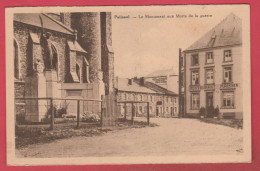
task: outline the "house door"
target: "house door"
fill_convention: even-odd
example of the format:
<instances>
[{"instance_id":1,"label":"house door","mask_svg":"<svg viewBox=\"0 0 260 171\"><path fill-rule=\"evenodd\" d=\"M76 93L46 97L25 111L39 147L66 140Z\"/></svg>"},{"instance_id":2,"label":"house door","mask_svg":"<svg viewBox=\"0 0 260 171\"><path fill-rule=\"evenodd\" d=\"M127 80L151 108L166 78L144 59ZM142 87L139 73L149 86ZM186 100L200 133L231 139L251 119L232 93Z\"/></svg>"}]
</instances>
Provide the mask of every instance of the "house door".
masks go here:
<instances>
[{"instance_id":1,"label":"house door","mask_svg":"<svg viewBox=\"0 0 260 171\"><path fill-rule=\"evenodd\" d=\"M206 95L206 104L207 116L213 115L213 109L214 111L213 102L213 92L207 92Z\"/></svg>"},{"instance_id":2,"label":"house door","mask_svg":"<svg viewBox=\"0 0 260 171\"><path fill-rule=\"evenodd\" d=\"M159 109L160 108L156 107L156 116L160 115L159 114Z\"/></svg>"}]
</instances>

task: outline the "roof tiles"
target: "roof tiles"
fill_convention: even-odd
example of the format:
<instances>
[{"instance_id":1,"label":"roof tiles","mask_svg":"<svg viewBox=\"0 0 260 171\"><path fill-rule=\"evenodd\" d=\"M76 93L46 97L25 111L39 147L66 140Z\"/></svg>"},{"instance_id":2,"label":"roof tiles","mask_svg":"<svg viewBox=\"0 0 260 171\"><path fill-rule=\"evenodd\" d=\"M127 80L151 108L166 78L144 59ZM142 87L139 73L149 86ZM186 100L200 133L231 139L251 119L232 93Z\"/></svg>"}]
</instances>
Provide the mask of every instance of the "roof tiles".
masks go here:
<instances>
[{"instance_id":1,"label":"roof tiles","mask_svg":"<svg viewBox=\"0 0 260 171\"><path fill-rule=\"evenodd\" d=\"M195 50L207 48L218 47L234 45L242 44L242 23L241 19L232 13L231 13L217 25L208 32L184 51L186 51Z\"/></svg>"}]
</instances>

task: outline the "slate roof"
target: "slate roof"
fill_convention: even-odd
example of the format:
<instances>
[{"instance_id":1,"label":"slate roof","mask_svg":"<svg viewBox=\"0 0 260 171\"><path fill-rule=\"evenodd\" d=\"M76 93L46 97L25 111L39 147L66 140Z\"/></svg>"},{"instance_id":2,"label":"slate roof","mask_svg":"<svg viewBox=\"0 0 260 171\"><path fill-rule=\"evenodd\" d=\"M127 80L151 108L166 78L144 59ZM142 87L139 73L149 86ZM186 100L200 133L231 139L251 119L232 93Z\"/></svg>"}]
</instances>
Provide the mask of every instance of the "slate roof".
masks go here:
<instances>
[{"instance_id":1,"label":"slate roof","mask_svg":"<svg viewBox=\"0 0 260 171\"><path fill-rule=\"evenodd\" d=\"M118 78L118 85L117 89L120 91L136 92L143 93L158 93L154 91L143 86L142 86L136 82L132 80L132 85L129 85L128 83L128 79L126 78Z\"/></svg>"},{"instance_id":2,"label":"slate roof","mask_svg":"<svg viewBox=\"0 0 260 171\"><path fill-rule=\"evenodd\" d=\"M46 14L40 13L17 13L15 14L14 15L14 21L23 23L39 27L43 27L43 28L59 32L67 34L73 34L73 30L62 23L52 18Z\"/></svg>"},{"instance_id":3,"label":"slate roof","mask_svg":"<svg viewBox=\"0 0 260 171\"><path fill-rule=\"evenodd\" d=\"M68 40L67 42L70 50L72 51L76 51L84 53L87 53L78 43L77 41L70 41Z\"/></svg>"},{"instance_id":4,"label":"slate roof","mask_svg":"<svg viewBox=\"0 0 260 171\"><path fill-rule=\"evenodd\" d=\"M241 19L232 13L231 13L217 25L203 36L194 43L188 48L184 51L196 50L206 48L219 47L231 45L237 45L242 44L242 23Z\"/></svg>"},{"instance_id":5,"label":"slate roof","mask_svg":"<svg viewBox=\"0 0 260 171\"><path fill-rule=\"evenodd\" d=\"M159 93L161 93L169 95L175 95L175 96L179 95L163 87L151 82L146 81L144 85L146 87L150 89Z\"/></svg>"},{"instance_id":6,"label":"slate roof","mask_svg":"<svg viewBox=\"0 0 260 171\"><path fill-rule=\"evenodd\" d=\"M146 76L147 77L158 77L170 75L176 75L176 73L171 69L166 69L162 70L158 70L151 73Z\"/></svg>"},{"instance_id":7,"label":"slate roof","mask_svg":"<svg viewBox=\"0 0 260 171\"><path fill-rule=\"evenodd\" d=\"M140 85L140 81L141 80L137 79L138 80L132 79L132 85L129 85L128 83L128 79L126 78L118 78L118 88L116 88L120 91L132 92L145 93L162 94L173 95L177 96L177 94L173 92L151 82L148 82L146 80L143 86Z\"/></svg>"}]
</instances>

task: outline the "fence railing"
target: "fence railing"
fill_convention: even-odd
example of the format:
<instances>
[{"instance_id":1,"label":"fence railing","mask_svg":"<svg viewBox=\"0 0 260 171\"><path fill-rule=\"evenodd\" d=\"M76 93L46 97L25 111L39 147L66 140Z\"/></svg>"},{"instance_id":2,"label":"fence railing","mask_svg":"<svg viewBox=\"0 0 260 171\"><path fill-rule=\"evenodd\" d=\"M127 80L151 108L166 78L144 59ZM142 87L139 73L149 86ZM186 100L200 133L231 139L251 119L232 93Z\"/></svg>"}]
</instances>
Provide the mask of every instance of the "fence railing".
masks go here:
<instances>
[{"instance_id":1,"label":"fence railing","mask_svg":"<svg viewBox=\"0 0 260 171\"><path fill-rule=\"evenodd\" d=\"M100 126L115 126L117 121L122 114L125 121L129 116L133 125L134 123L134 118L138 116L145 116L147 119L147 123L149 126L150 119L149 102L125 101L116 101L116 96L113 92L112 94L101 97L101 100L93 99L62 98L16 98L15 101L18 104L24 104L22 107L16 108L17 110L16 121L16 125L40 125L45 127L49 125L50 129L52 130L57 126L74 126L77 128L84 125L92 123L96 124ZM142 113L138 112L139 106L141 105L143 110ZM121 109L122 105L124 106L124 114Z\"/></svg>"},{"instance_id":2,"label":"fence railing","mask_svg":"<svg viewBox=\"0 0 260 171\"><path fill-rule=\"evenodd\" d=\"M39 124L46 125L50 124L50 129L53 130L55 125L70 125L76 123L76 127L79 128L81 123L98 123L102 125L102 120L100 119L102 115L102 110L101 108L102 104L102 100L92 99L82 99L70 98L72 99L67 98L63 99L64 98L17 98L14 100L20 104L23 103L23 109L19 108L19 110L23 110L24 112L19 111L19 115L16 115L16 123L19 125L35 125Z\"/></svg>"},{"instance_id":3,"label":"fence railing","mask_svg":"<svg viewBox=\"0 0 260 171\"><path fill-rule=\"evenodd\" d=\"M119 101L118 100L117 105L119 116L123 116L123 117L126 121L130 114L132 124L134 124L134 118L138 116L143 116L147 118L147 123L149 126L150 122L150 113L149 102L131 101Z\"/></svg>"}]
</instances>

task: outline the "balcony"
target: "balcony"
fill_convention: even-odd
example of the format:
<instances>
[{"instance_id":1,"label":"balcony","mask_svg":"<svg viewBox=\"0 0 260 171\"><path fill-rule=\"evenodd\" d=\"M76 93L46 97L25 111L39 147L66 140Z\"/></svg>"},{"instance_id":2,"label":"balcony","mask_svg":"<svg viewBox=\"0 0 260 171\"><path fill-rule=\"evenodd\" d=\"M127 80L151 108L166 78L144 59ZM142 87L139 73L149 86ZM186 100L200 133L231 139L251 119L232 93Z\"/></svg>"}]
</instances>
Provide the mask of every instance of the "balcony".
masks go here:
<instances>
[{"instance_id":1,"label":"balcony","mask_svg":"<svg viewBox=\"0 0 260 171\"><path fill-rule=\"evenodd\" d=\"M230 83L224 83L220 85L220 89L236 89L234 88L238 87L238 83L228 82Z\"/></svg>"},{"instance_id":2,"label":"balcony","mask_svg":"<svg viewBox=\"0 0 260 171\"><path fill-rule=\"evenodd\" d=\"M189 88L190 91L200 91L201 88L200 85L190 85Z\"/></svg>"},{"instance_id":3,"label":"balcony","mask_svg":"<svg viewBox=\"0 0 260 171\"><path fill-rule=\"evenodd\" d=\"M214 83L212 84L204 84L203 89L206 91L214 91L215 89L215 84Z\"/></svg>"}]
</instances>

